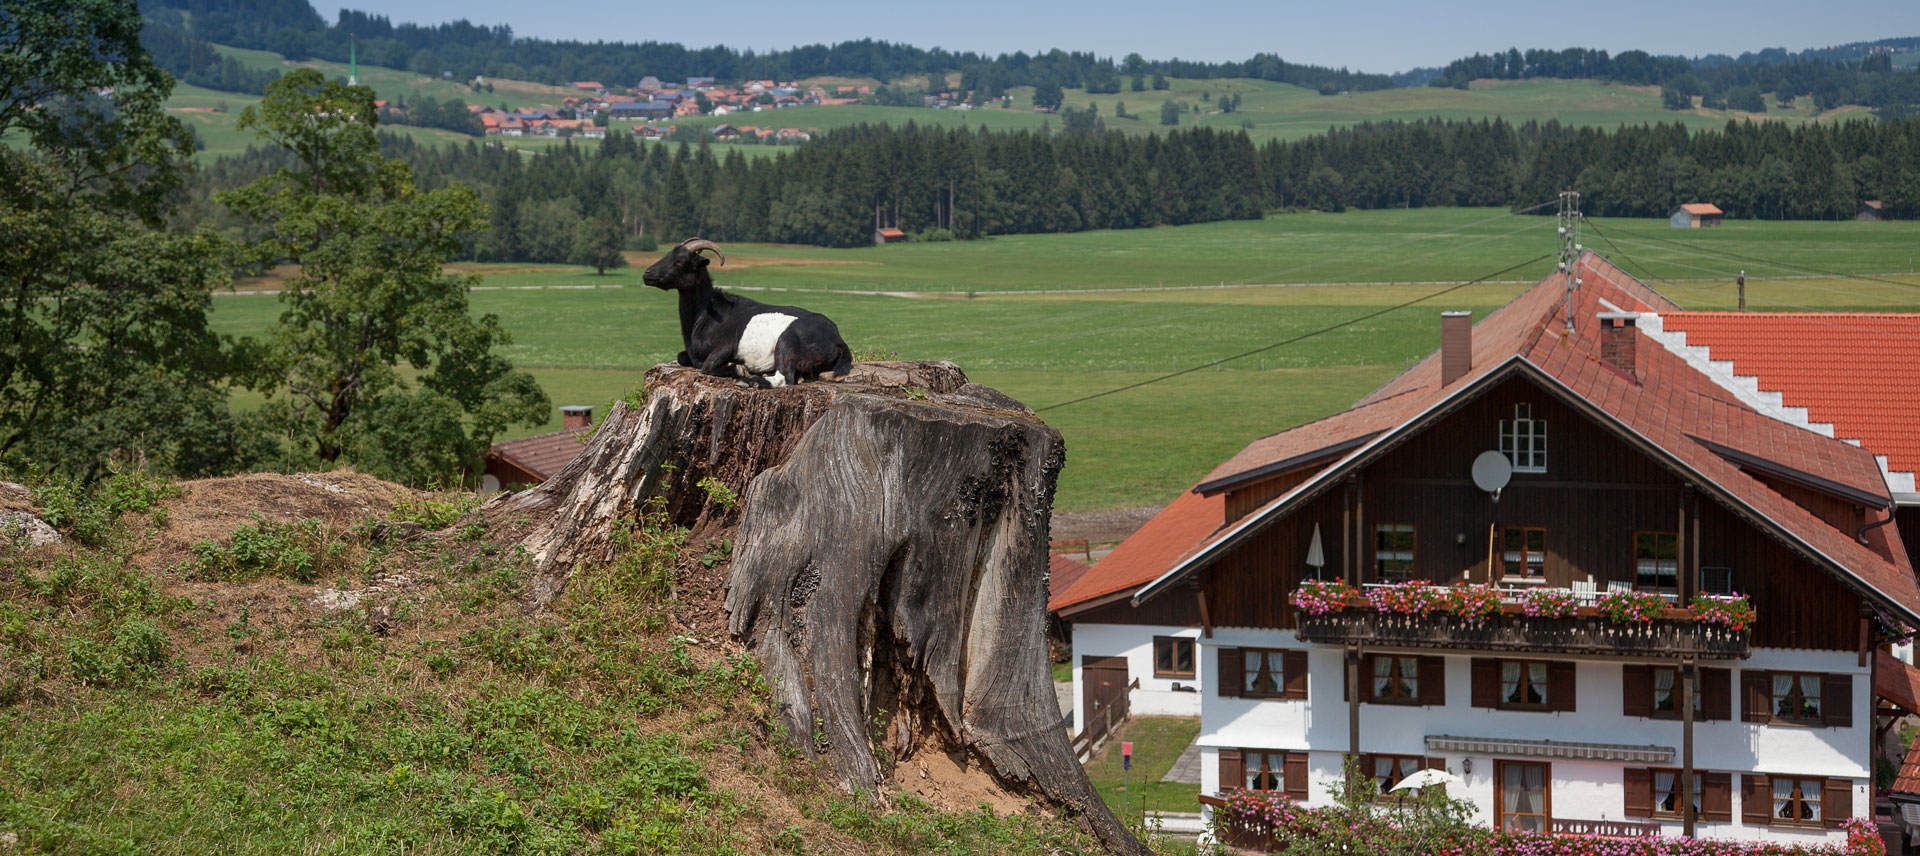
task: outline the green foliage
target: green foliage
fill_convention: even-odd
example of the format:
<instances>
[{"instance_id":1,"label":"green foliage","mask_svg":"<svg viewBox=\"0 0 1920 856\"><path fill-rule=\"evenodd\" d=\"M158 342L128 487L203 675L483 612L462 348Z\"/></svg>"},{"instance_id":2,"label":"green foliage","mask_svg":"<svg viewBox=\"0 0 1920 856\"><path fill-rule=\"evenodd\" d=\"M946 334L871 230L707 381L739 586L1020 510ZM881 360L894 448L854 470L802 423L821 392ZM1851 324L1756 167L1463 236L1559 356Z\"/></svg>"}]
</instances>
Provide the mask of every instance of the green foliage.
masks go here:
<instances>
[{"instance_id":1,"label":"green foliage","mask_svg":"<svg viewBox=\"0 0 1920 856\"><path fill-rule=\"evenodd\" d=\"M481 498L471 492L454 490L417 498L408 495L399 499L390 515L392 520L418 523L426 530L437 530L446 528L459 520L478 507Z\"/></svg>"},{"instance_id":2,"label":"green foliage","mask_svg":"<svg viewBox=\"0 0 1920 856\"><path fill-rule=\"evenodd\" d=\"M347 545L318 521L310 518L289 523L284 523L257 518L255 523L235 530L227 544L207 539L196 543L191 548L195 557L188 565L189 573L196 578L230 582L241 582L267 577L274 577L309 583L344 564Z\"/></svg>"},{"instance_id":3,"label":"green foliage","mask_svg":"<svg viewBox=\"0 0 1920 856\"><path fill-rule=\"evenodd\" d=\"M107 479L89 486L62 475L37 473L29 477L28 482L42 518L50 525L82 544L97 545L106 543L114 533L124 514L147 514L154 525L164 523L166 515L160 503L181 493L178 487L136 470L114 471Z\"/></svg>"},{"instance_id":4,"label":"green foliage","mask_svg":"<svg viewBox=\"0 0 1920 856\"><path fill-rule=\"evenodd\" d=\"M623 251L627 240L626 229L617 216L610 212L581 221L577 229L570 262L594 268L597 274L603 275L609 270L628 266Z\"/></svg>"},{"instance_id":5,"label":"green foliage","mask_svg":"<svg viewBox=\"0 0 1920 856\"><path fill-rule=\"evenodd\" d=\"M494 316L471 317L466 301L472 278L442 273L442 265L462 250L464 235L486 225L485 208L459 184L421 193L407 165L379 154L370 89L330 82L309 68L275 80L261 104L244 110L239 124L293 154L293 163L219 198L251 221L264 235L247 250L255 264L293 263L299 270L283 284L284 311L261 345L256 389L278 395L262 410L268 420L327 464L350 461L375 474L413 483L451 480L459 471L474 472L491 437L512 423L543 421L549 402L532 379L493 352L512 340ZM416 371L417 388L396 370L403 361Z\"/></svg>"},{"instance_id":6,"label":"green foliage","mask_svg":"<svg viewBox=\"0 0 1920 856\"><path fill-rule=\"evenodd\" d=\"M737 505L739 498L738 494L722 480L712 476L703 477L696 486L707 494L710 501L726 510L731 510Z\"/></svg>"},{"instance_id":7,"label":"green foliage","mask_svg":"<svg viewBox=\"0 0 1920 856\"><path fill-rule=\"evenodd\" d=\"M1173 126L1179 123L1181 108L1170 99L1163 102L1160 112L1160 124L1164 126Z\"/></svg>"}]
</instances>

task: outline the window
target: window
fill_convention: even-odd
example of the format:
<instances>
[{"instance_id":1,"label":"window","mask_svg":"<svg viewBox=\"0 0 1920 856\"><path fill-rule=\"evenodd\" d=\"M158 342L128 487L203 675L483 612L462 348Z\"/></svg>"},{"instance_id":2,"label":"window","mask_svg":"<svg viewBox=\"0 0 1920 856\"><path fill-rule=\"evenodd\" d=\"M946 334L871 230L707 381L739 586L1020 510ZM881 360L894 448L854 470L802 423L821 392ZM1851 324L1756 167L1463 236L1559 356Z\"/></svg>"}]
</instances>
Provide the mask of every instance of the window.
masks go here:
<instances>
[{"instance_id":1,"label":"window","mask_svg":"<svg viewBox=\"0 0 1920 856\"><path fill-rule=\"evenodd\" d=\"M1501 677L1499 707L1542 708L1547 707L1548 679L1548 664L1544 662L1510 661L1500 661Z\"/></svg>"},{"instance_id":2,"label":"window","mask_svg":"<svg viewBox=\"0 0 1920 856\"><path fill-rule=\"evenodd\" d=\"M1284 670L1282 650L1242 649L1243 671L1242 696L1247 697L1282 697L1285 693L1286 676Z\"/></svg>"},{"instance_id":3,"label":"window","mask_svg":"<svg viewBox=\"0 0 1920 856\"><path fill-rule=\"evenodd\" d=\"M1635 537L1636 589L1678 592L1678 535L1672 532L1637 532Z\"/></svg>"},{"instance_id":4,"label":"window","mask_svg":"<svg viewBox=\"0 0 1920 856\"><path fill-rule=\"evenodd\" d=\"M1681 692L1678 667L1652 666L1650 670L1651 682L1650 717L1680 719L1679 699ZM1703 694L1697 686L1692 698L1696 719L1701 719Z\"/></svg>"},{"instance_id":5,"label":"window","mask_svg":"<svg viewBox=\"0 0 1920 856\"><path fill-rule=\"evenodd\" d=\"M1503 552L1503 575L1509 578L1543 579L1545 558L1545 529L1532 527L1506 527L1502 529Z\"/></svg>"},{"instance_id":6,"label":"window","mask_svg":"<svg viewBox=\"0 0 1920 856\"><path fill-rule=\"evenodd\" d=\"M1674 769L1653 769L1652 773L1653 797L1652 814L1656 817L1670 816L1681 817L1684 810L1676 785L1680 778L1681 771ZM1702 802L1704 773L1695 771L1691 797L1696 818L1702 817Z\"/></svg>"},{"instance_id":7,"label":"window","mask_svg":"<svg viewBox=\"0 0 1920 856\"><path fill-rule=\"evenodd\" d=\"M1501 828L1544 833L1549 828L1550 808L1550 796L1548 788L1548 769L1547 764L1500 761L1497 765L1497 800L1499 804L1498 822Z\"/></svg>"},{"instance_id":8,"label":"window","mask_svg":"<svg viewBox=\"0 0 1920 856\"><path fill-rule=\"evenodd\" d=\"M1425 759L1417 756L1408 756L1371 754L1371 773L1378 785L1378 792L1382 795L1388 794L1401 780L1426 766Z\"/></svg>"},{"instance_id":9,"label":"window","mask_svg":"<svg viewBox=\"0 0 1920 856\"><path fill-rule=\"evenodd\" d=\"M1376 569L1379 580L1404 580L1412 578L1414 572L1416 541L1415 526L1408 524L1377 524L1376 529Z\"/></svg>"},{"instance_id":10,"label":"window","mask_svg":"<svg viewBox=\"0 0 1920 856\"><path fill-rule=\"evenodd\" d=\"M1376 655L1371 655L1372 665L1372 682L1371 701L1418 703L1420 699L1419 686L1419 658L1411 656Z\"/></svg>"},{"instance_id":11,"label":"window","mask_svg":"<svg viewBox=\"0 0 1920 856\"><path fill-rule=\"evenodd\" d=\"M1194 653L1194 640L1190 638L1156 636L1154 640L1154 673L1156 677L1182 677L1191 678L1195 676Z\"/></svg>"},{"instance_id":12,"label":"window","mask_svg":"<svg viewBox=\"0 0 1920 856\"><path fill-rule=\"evenodd\" d=\"M1513 420L1500 420L1500 450L1510 461L1516 473L1543 473L1547 471L1546 453L1547 443L1547 421L1532 419L1530 404L1515 404Z\"/></svg>"},{"instance_id":13,"label":"window","mask_svg":"<svg viewBox=\"0 0 1920 856\"><path fill-rule=\"evenodd\" d=\"M1771 672L1772 717L1774 721L1786 721L1818 725L1825 724L1822 714L1822 676L1814 674Z\"/></svg>"},{"instance_id":14,"label":"window","mask_svg":"<svg viewBox=\"0 0 1920 856\"><path fill-rule=\"evenodd\" d=\"M1770 776L1773 800L1772 819L1776 822L1813 824L1821 822L1822 794L1823 779L1795 779Z\"/></svg>"},{"instance_id":15,"label":"window","mask_svg":"<svg viewBox=\"0 0 1920 856\"><path fill-rule=\"evenodd\" d=\"M1244 787L1250 790L1273 791L1284 790L1284 760L1287 753L1253 750L1245 750L1243 754L1244 764Z\"/></svg>"}]
</instances>

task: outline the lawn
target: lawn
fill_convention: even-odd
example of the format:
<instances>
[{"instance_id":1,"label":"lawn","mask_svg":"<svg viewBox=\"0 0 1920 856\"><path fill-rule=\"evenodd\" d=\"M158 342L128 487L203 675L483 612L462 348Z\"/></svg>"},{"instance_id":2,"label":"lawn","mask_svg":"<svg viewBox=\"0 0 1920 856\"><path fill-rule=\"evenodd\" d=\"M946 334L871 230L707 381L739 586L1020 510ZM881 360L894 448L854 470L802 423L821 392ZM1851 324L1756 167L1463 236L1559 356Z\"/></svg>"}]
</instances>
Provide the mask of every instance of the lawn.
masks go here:
<instances>
[{"instance_id":1,"label":"lawn","mask_svg":"<svg viewBox=\"0 0 1920 856\"><path fill-rule=\"evenodd\" d=\"M1439 310L1468 308L1481 318L1549 270L1546 261L1501 278L1523 280L1471 286L1354 324L1354 318L1434 294L1443 283L1477 277L1551 249L1551 220L1484 210L1429 209L1270 217L1263 221L1118 232L1000 237L987 241L838 250L770 245L731 245L728 266L715 268L721 286L934 291L940 299L837 293L752 292L767 303L799 303L832 316L855 349L894 353L904 359L947 359L1033 407L1066 438L1068 455L1055 506L1064 512L1163 503L1254 438L1339 411L1437 346ZM1722 229L1671 232L1662 220L1602 220L1616 247L1589 236L1588 241L1689 308L1729 308L1735 299L1730 276L1748 264L1750 307L1913 311L1920 306L1920 277L1911 273L1920 224L1729 221ZM670 360L681 347L673 300L638 283L638 267L603 276L567 266L460 266L486 275L472 307L501 316L516 339L502 352L545 384L555 404L602 404L628 391L650 365ZM216 301L214 324L224 334L257 335L280 311L270 296L231 296ZM1300 342L1133 390L1060 407L1056 406L1322 329L1338 328ZM1700 248L1883 277L1889 281L1795 277L1801 272L1706 254ZM1095 287L1217 285L1220 281L1401 283L1091 292ZM995 290L1081 289L1073 294L1009 295ZM518 433L558 429L557 412L548 424Z\"/></svg>"},{"instance_id":2,"label":"lawn","mask_svg":"<svg viewBox=\"0 0 1920 856\"><path fill-rule=\"evenodd\" d=\"M1199 734L1198 718L1142 716L1132 720L1088 761L1086 769L1096 788L1116 815L1124 813L1137 821L1144 811L1177 812L1198 812L1199 784L1160 782L1180 754ZM1122 741L1132 741L1134 751L1131 771L1123 771Z\"/></svg>"}]
</instances>

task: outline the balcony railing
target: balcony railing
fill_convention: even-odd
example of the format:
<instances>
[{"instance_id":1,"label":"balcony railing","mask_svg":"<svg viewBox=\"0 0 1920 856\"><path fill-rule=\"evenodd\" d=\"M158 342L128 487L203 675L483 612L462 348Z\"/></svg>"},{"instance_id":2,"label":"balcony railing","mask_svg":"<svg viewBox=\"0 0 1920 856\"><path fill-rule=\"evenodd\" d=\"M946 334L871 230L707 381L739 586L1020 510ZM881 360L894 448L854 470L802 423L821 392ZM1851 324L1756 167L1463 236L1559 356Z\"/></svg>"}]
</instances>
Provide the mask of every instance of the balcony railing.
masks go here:
<instances>
[{"instance_id":1,"label":"balcony railing","mask_svg":"<svg viewBox=\"0 0 1920 856\"><path fill-rule=\"evenodd\" d=\"M1440 611L1409 614L1379 612L1361 598L1343 610L1319 615L1296 612L1297 637L1306 642L1413 648L1442 648L1516 652L1716 659L1744 659L1750 655L1750 630L1694 620L1687 610L1667 609L1645 622L1616 623L1592 607L1581 607L1574 617L1540 617L1521 614L1517 605L1508 605L1504 612L1474 622Z\"/></svg>"}]
</instances>

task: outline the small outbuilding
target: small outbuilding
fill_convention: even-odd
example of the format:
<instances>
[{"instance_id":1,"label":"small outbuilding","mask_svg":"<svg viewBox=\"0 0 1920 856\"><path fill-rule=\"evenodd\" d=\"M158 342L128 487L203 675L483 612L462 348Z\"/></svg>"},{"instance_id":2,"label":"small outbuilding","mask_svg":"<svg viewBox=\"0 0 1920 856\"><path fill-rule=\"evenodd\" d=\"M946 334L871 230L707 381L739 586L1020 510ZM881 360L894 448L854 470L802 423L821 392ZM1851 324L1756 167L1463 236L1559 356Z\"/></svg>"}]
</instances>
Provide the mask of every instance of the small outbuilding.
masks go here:
<instances>
[{"instance_id":1,"label":"small outbuilding","mask_svg":"<svg viewBox=\"0 0 1920 856\"><path fill-rule=\"evenodd\" d=\"M1881 200L1868 200L1863 202L1854 216L1855 220L1872 221L1879 221L1884 219L1883 204Z\"/></svg>"},{"instance_id":2,"label":"small outbuilding","mask_svg":"<svg viewBox=\"0 0 1920 856\"><path fill-rule=\"evenodd\" d=\"M1715 205L1706 203L1690 203L1678 206L1670 215L1670 226L1676 229L1714 227L1719 226L1724 212Z\"/></svg>"},{"instance_id":3,"label":"small outbuilding","mask_svg":"<svg viewBox=\"0 0 1920 856\"><path fill-rule=\"evenodd\" d=\"M880 228L875 230L874 244L883 244L903 242L907 241L907 235L901 230L897 228Z\"/></svg>"}]
</instances>

